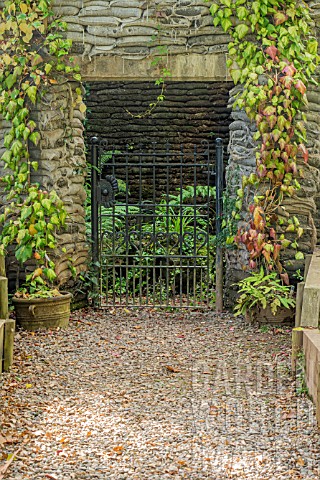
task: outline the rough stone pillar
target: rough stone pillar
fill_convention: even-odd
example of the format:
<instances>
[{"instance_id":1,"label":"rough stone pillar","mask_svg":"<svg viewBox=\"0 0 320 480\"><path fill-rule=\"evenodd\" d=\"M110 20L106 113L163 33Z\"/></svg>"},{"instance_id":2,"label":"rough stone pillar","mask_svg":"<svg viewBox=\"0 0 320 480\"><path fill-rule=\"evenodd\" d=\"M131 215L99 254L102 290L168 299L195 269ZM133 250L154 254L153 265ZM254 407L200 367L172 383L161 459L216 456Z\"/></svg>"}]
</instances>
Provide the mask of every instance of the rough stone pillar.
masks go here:
<instances>
[{"instance_id":1,"label":"rough stone pillar","mask_svg":"<svg viewBox=\"0 0 320 480\"><path fill-rule=\"evenodd\" d=\"M241 187L243 175L247 176L254 172L256 164L255 153L257 146L256 142L252 139L256 130L255 125L251 123L245 112L237 109L232 111L231 116L233 121L230 125L230 138L228 148L229 157L226 172L226 178L228 195L235 198L237 189ZM248 256L246 248L242 246L226 250L226 258L227 266L226 270L225 287L226 293L225 298L227 306L232 306L236 297L236 287L234 284L244 278L246 274L244 268L248 262ZM242 87L238 86L230 90L230 95L229 108L232 108L236 95L241 91ZM244 219L247 215L246 202L244 200L242 214Z\"/></svg>"},{"instance_id":2,"label":"rough stone pillar","mask_svg":"<svg viewBox=\"0 0 320 480\"><path fill-rule=\"evenodd\" d=\"M299 180L301 188L294 197L286 198L283 204L287 213L298 218L303 229L304 233L298 241L300 251L307 254L313 251L317 240L317 229L320 236L320 106L320 99L318 87L309 88L309 104L306 110L307 118L307 123L309 158L308 164L304 163L302 159L298 159L298 167L303 169L304 176ZM230 126L229 158L227 170L227 183L230 194L236 196L236 190L240 187L242 175L248 175L255 171L255 150L257 146L253 139L253 135L256 129L255 124L250 122L244 111L234 110L232 114L233 122ZM242 246L227 251L226 292L226 296L230 306L234 303L236 288L233 284L245 277L246 273L246 268L248 256L246 249ZM295 249L286 249L282 255L285 266L291 276L300 269L302 274L304 267L304 260L295 260ZM245 198L243 204L242 218L247 219L247 208L249 198ZM240 91L240 87L235 87L230 93L230 106L232 106L235 94ZM294 240L295 236L290 237L287 233L288 238Z\"/></svg>"},{"instance_id":3,"label":"rough stone pillar","mask_svg":"<svg viewBox=\"0 0 320 480\"><path fill-rule=\"evenodd\" d=\"M37 182L46 190L55 190L63 201L68 214L65 228L57 235L58 241L58 247L55 253L56 270L60 286L71 289L75 286L75 274L86 270L88 262L88 246L86 242L85 225L85 212L84 207L86 196L84 185L86 173L86 166L85 149L83 135L83 123L84 116L78 109L75 101L77 97L75 90L80 85L75 82L67 83L60 85L52 85L43 96L40 103L33 109L32 116L37 124L41 137L38 147L30 146L31 160L38 160L39 166L38 172L33 172L32 181ZM25 270L19 266L12 253L7 256L7 272L10 280L11 288L25 277ZM3 139L10 126L3 120L0 124L0 156L3 152ZM1 196L4 200L3 186L0 185ZM4 173L0 163L0 176ZM27 271L30 262L25 265Z\"/></svg>"},{"instance_id":4,"label":"rough stone pillar","mask_svg":"<svg viewBox=\"0 0 320 480\"><path fill-rule=\"evenodd\" d=\"M86 173L86 167L85 148L83 134L84 128L83 124L84 116L77 107L76 100L78 94L74 91L80 86L75 81L54 86L46 93L34 114L35 119L41 134L41 139L37 149L32 149L31 155L39 161L39 170L33 176L33 180L38 182L45 188L49 190L55 190L64 203L68 215L66 228L57 236L59 246L56 258L56 272L58 276L60 285L67 285L70 289L74 284L74 273L86 270L88 261L88 246L86 241L85 214L84 206L86 198L84 185Z\"/></svg>"}]
</instances>

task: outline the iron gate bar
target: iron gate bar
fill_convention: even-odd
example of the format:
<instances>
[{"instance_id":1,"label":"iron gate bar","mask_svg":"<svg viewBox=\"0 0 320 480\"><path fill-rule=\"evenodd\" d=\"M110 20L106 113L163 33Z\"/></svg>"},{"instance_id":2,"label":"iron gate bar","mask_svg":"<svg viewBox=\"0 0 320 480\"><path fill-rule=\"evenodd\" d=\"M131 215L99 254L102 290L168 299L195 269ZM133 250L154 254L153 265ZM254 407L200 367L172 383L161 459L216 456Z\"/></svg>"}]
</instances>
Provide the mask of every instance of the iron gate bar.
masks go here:
<instances>
[{"instance_id":1,"label":"iron gate bar","mask_svg":"<svg viewBox=\"0 0 320 480\"><path fill-rule=\"evenodd\" d=\"M220 238L222 224L223 204L223 172L224 168L223 161L223 142L221 138L217 138L216 141L216 207L216 236L217 240L216 251L216 311L220 313L223 309L223 251Z\"/></svg>"},{"instance_id":2,"label":"iron gate bar","mask_svg":"<svg viewBox=\"0 0 320 480\"><path fill-rule=\"evenodd\" d=\"M103 291L103 275L106 276L107 287L105 293L107 303L114 305L141 307L150 306L192 308L209 308L210 293L205 284L209 282L210 267L211 203L211 195L210 190L213 171L210 159L210 145L205 141L206 151L198 153L197 145L193 148L192 161L181 144L180 152L170 150L169 143L164 150L156 151L156 143L152 143L152 152L131 150L127 145L125 152L117 151L114 146L108 147L108 143L95 137L92 140L92 190L91 194L92 206L92 251L94 264L100 265L100 295ZM96 192L100 181L107 172L113 176L119 173L120 177L125 179L125 201L119 202L106 212L99 204ZM184 172L193 171L193 202L183 203ZM172 193L169 182L175 175L180 177L179 182L175 182L175 188L179 187L179 202L173 205L179 210L179 215L170 211L170 200ZM199 184L197 168L206 180L206 203L197 203L196 188ZM137 177L139 186L134 202L130 204L129 179L134 173ZM191 231L183 231L184 212L186 208L193 212ZM142 188L145 181L150 182L152 177L152 199L146 198ZM159 176L164 170L167 181L161 197L166 200L161 204ZM173 219L179 220L177 232L170 232L169 223ZM144 222L147 217L152 218L152 228L143 232ZM111 219L112 231L104 230L102 226L105 219ZM117 221L125 221L125 232L117 232ZM156 223L159 217L166 229L158 232ZM111 247L110 253L103 251L108 240ZM197 289L199 289L199 298L203 297L202 304L198 304ZM157 211L161 205L165 206L160 215ZM112 289L108 285L110 274ZM120 286L116 292L116 280ZM200 253L202 246L206 255ZM189 241L192 232L194 241ZM102 157L107 153L107 161ZM161 244L161 236L166 240ZM206 228L202 229L204 219ZM187 279L184 286L184 274ZM157 292L157 281L160 287ZM134 290L130 294L129 287ZM146 246L150 250L145 252ZM136 209L133 214L132 207ZM175 160L180 156L180 161ZM129 272L132 277L130 281Z\"/></svg>"}]
</instances>

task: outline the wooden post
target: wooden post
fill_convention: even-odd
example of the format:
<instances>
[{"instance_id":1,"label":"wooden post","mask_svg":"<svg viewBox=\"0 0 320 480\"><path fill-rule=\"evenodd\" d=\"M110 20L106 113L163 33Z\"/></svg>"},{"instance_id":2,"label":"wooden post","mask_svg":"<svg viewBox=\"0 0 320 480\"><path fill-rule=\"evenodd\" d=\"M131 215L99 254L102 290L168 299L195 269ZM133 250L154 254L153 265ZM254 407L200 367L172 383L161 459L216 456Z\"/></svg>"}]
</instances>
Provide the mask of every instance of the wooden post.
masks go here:
<instances>
[{"instance_id":1,"label":"wooden post","mask_svg":"<svg viewBox=\"0 0 320 480\"><path fill-rule=\"evenodd\" d=\"M8 318L8 279L0 276L0 319L4 319Z\"/></svg>"},{"instance_id":2,"label":"wooden post","mask_svg":"<svg viewBox=\"0 0 320 480\"><path fill-rule=\"evenodd\" d=\"M3 367L3 371L9 371L12 365L13 361L14 334L15 332L15 320L11 319L7 319L5 322L4 337L4 352L3 359L4 357Z\"/></svg>"},{"instance_id":3,"label":"wooden post","mask_svg":"<svg viewBox=\"0 0 320 480\"><path fill-rule=\"evenodd\" d=\"M308 274L308 273L312 257L312 254L306 254L305 257L305 263L304 276L304 280L305 282Z\"/></svg>"},{"instance_id":4,"label":"wooden post","mask_svg":"<svg viewBox=\"0 0 320 480\"><path fill-rule=\"evenodd\" d=\"M2 373L3 369L4 347L4 338L5 324L5 320L0 320L0 374Z\"/></svg>"},{"instance_id":5,"label":"wooden post","mask_svg":"<svg viewBox=\"0 0 320 480\"><path fill-rule=\"evenodd\" d=\"M300 327L297 327L292 330L292 346L291 365L291 369L293 377L295 377L296 373L297 360L299 352L301 351L303 344L303 331L304 329Z\"/></svg>"},{"instance_id":6,"label":"wooden post","mask_svg":"<svg viewBox=\"0 0 320 480\"><path fill-rule=\"evenodd\" d=\"M0 255L0 277L6 277L5 262L5 257L2 255Z\"/></svg>"},{"instance_id":7,"label":"wooden post","mask_svg":"<svg viewBox=\"0 0 320 480\"><path fill-rule=\"evenodd\" d=\"M318 362L317 366L318 370L317 381L317 391L316 408L316 414L317 424L319 428L320 426L320 363Z\"/></svg>"},{"instance_id":8,"label":"wooden post","mask_svg":"<svg viewBox=\"0 0 320 480\"><path fill-rule=\"evenodd\" d=\"M303 297L305 282L299 282L297 286L296 305L295 325L295 327L299 327L301 323L301 315L302 309Z\"/></svg>"}]
</instances>

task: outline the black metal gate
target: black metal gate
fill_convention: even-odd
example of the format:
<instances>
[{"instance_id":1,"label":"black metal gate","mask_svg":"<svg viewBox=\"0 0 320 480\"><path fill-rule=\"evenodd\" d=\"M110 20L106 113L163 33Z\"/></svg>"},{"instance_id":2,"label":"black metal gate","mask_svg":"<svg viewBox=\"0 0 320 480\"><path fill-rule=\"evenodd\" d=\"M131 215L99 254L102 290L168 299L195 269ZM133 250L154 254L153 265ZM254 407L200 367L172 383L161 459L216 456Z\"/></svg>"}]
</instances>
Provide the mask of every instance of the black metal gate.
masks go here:
<instances>
[{"instance_id":1,"label":"black metal gate","mask_svg":"<svg viewBox=\"0 0 320 480\"><path fill-rule=\"evenodd\" d=\"M92 210L92 242L93 260L99 269L99 297L101 306L144 307L162 307L209 308L215 301L215 288L214 267L216 255L215 233L220 223L221 210L222 160L222 141L218 138L216 148L220 162L219 176L215 174L212 147L208 141L188 148L182 144L178 150L168 145L162 146L158 144L118 147L93 137L92 142L91 206ZM216 197L216 185L219 192Z\"/></svg>"}]
</instances>

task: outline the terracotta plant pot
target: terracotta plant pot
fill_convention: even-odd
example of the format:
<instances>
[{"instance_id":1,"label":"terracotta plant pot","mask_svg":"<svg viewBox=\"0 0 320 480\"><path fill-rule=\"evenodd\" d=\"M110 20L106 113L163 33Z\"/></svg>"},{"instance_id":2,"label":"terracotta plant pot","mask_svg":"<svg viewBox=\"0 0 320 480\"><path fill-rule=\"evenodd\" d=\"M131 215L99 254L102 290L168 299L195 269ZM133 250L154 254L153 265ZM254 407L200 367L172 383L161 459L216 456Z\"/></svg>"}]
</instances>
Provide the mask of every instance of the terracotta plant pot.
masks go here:
<instances>
[{"instance_id":1,"label":"terracotta plant pot","mask_svg":"<svg viewBox=\"0 0 320 480\"><path fill-rule=\"evenodd\" d=\"M277 309L276 315L274 316L269 306L265 309L261 307L258 307L250 311L246 312L245 318L252 323L264 324L283 325L291 325L294 323L295 313L295 309L292 308L288 309L283 307Z\"/></svg>"},{"instance_id":2,"label":"terracotta plant pot","mask_svg":"<svg viewBox=\"0 0 320 480\"><path fill-rule=\"evenodd\" d=\"M16 315L16 321L18 326L20 326L26 330L34 331L40 329L47 329L59 327L64 328L68 326L70 315L70 303L72 298L72 294L67 292L61 292L61 296L50 297L46 298L35 298L31 299L17 298L12 299Z\"/></svg>"}]
</instances>

